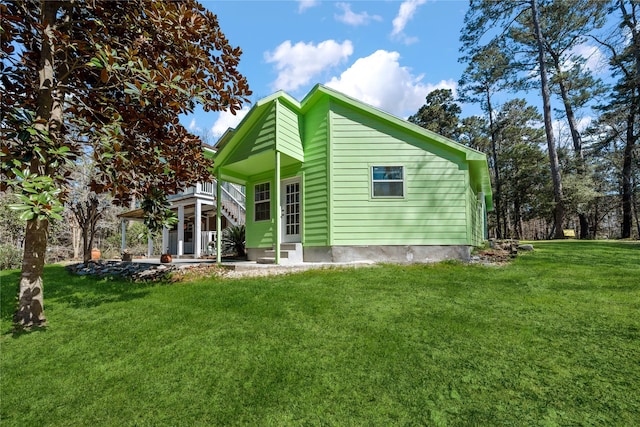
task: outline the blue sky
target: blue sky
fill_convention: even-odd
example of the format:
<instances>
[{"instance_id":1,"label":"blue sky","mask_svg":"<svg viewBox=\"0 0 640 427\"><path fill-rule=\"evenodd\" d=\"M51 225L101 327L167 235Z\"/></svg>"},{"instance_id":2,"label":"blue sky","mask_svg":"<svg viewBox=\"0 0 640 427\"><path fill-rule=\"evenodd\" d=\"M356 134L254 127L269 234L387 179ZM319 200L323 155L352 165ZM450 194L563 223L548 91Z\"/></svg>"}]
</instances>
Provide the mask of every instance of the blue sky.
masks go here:
<instances>
[{"instance_id":1,"label":"blue sky","mask_svg":"<svg viewBox=\"0 0 640 427\"><path fill-rule=\"evenodd\" d=\"M404 119L414 113L424 104L426 95L436 88L449 88L456 91L457 82L466 66L459 63L459 37L468 4L467 0L418 0L340 1L294 0L212 1L203 0L202 4L217 15L221 28L232 45L241 47L243 51L239 68L248 80L254 102L282 89L300 101L316 83L324 84ZM248 105L236 116L224 113L206 113L199 111L182 118L181 122L196 134L209 133L213 144L228 127L235 127L252 105ZM462 117L480 113L476 106L463 105Z\"/></svg>"},{"instance_id":2,"label":"blue sky","mask_svg":"<svg viewBox=\"0 0 640 427\"><path fill-rule=\"evenodd\" d=\"M232 45L241 47L243 51L239 68L246 77L253 92L250 100L254 102L279 90L284 90L300 101L316 83L322 83L388 112L404 118L414 113L424 104L427 93L436 88L455 88L464 66L458 63L459 35L468 1L349 1L211 1L201 3L217 15L221 28ZM242 115L197 112L182 118L182 123L197 134L210 129L215 139L229 127L234 127Z\"/></svg>"}]
</instances>

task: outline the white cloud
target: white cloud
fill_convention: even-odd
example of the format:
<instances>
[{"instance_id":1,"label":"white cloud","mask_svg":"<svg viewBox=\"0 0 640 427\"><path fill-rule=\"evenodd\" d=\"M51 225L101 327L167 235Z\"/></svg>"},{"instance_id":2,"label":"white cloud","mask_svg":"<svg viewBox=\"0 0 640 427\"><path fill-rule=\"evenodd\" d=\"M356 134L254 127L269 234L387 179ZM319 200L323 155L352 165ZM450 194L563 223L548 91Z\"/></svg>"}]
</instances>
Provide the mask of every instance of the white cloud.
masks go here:
<instances>
[{"instance_id":1,"label":"white cloud","mask_svg":"<svg viewBox=\"0 0 640 427\"><path fill-rule=\"evenodd\" d=\"M279 75L271 86L275 90L283 90L288 91L295 90L301 86L310 82L315 77L325 70L335 66L349 57L353 52L353 46L350 40L339 43L333 40L327 40L317 44L300 42L294 45L288 40L281 44L272 52L265 52L265 59L267 63L274 63Z\"/></svg>"},{"instance_id":2,"label":"white cloud","mask_svg":"<svg viewBox=\"0 0 640 427\"><path fill-rule=\"evenodd\" d=\"M584 132L592 123L593 121L593 117L587 116L578 119L577 127L580 132Z\"/></svg>"},{"instance_id":3,"label":"white cloud","mask_svg":"<svg viewBox=\"0 0 640 427\"><path fill-rule=\"evenodd\" d=\"M338 14L334 15L336 20L345 24L354 26L365 25L373 20L378 21L382 21L382 18L378 15L370 15L366 12L356 13L351 10L351 5L347 3L340 2L336 4L337 8L341 9L343 13L339 16Z\"/></svg>"},{"instance_id":4,"label":"white cloud","mask_svg":"<svg viewBox=\"0 0 640 427\"><path fill-rule=\"evenodd\" d=\"M583 43L576 46L571 50L570 55L580 56L585 59L585 68L597 75L605 73L607 71L608 61L605 54L596 46ZM569 59L564 65L564 69L569 69L575 64Z\"/></svg>"},{"instance_id":5,"label":"white cloud","mask_svg":"<svg viewBox=\"0 0 640 427\"><path fill-rule=\"evenodd\" d=\"M391 37L398 37L403 39L404 43L409 44L418 40L414 37L407 37L404 33L404 29L409 21L412 19L418 7L426 2L426 0L405 0L400 6L398 14L393 20L393 29L391 33Z\"/></svg>"},{"instance_id":6,"label":"white cloud","mask_svg":"<svg viewBox=\"0 0 640 427\"><path fill-rule=\"evenodd\" d=\"M298 6L298 12L301 13L308 9L312 8L320 4L320 0L298 0L299 5Z\"/></svg>"},{"instance_id":7,"label":"white cloud","mask_svg":"<svg viewBox=\"0 0 640 427\"><path fill-rule=\"evenodd\" d=\"M399 62L400 53L378 50L370 56L358 59L353 65L339 76L331 79L326 85L361 101L400 117L405 118L414 113L425 103L426 95L433 90L443 88L452 89L455 95L458 84L453 80L443 80L436 84L422 83L423 75L413 76L409 68L401 66Z\"/></svg>"},{"instance_id":8,"label":"white cloud","mask_svg":"<svg viewBox=\"0 0 640 427\"><path fill-rule=\"evenodd\" d=\"M189 131L193 133L193 132L197 132L202 129L198 127L197 127L195 118L192 118L188 126Z\"/></svg>"},{"instance_id":9,"label":"white cloud","mask_svg":"<svg viewBox=\"0 0 640 427\"><path fill-rule=\"evenodd\" d=\"M235 128L246 115L251 108L247 106L243 106L240 111L236 111L236 115L231 114L230 112L226 111L220 113L217 119L211 128L211 132L214 137L218 138L224 134L229 128Z\"/></svg>"}]
</instances>

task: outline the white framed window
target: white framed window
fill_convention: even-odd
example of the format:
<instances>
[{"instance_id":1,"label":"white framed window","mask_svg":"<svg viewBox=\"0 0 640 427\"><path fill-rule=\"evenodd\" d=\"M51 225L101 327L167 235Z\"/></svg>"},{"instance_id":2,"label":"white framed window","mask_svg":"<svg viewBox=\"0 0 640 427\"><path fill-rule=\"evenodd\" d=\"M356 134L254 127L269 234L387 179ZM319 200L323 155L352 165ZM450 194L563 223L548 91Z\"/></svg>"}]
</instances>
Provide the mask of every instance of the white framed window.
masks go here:
<instances>
[{"instance_id":1,"label":"white framed window","mask_svg":"<svg viewBox=\"0 0 640 427\"><path fill-rule=\"evenodd\" d=\"M404 188L404 180L405 176L404 171L404 166L393 165L395 166L371 166L371 194L372 198L404 198L405 191Z\"/></svg>"},{"instance_id":2,"label":"white framed window","mask_svg":"<svg viewBox=\"0 0 640 427\"><path fill-rule=\"evenodd\" d=\"M270 182L265 182L267 183L256 184L254 188L254 221L263 221L270 220Z\"/></svg>"}]
</instances>

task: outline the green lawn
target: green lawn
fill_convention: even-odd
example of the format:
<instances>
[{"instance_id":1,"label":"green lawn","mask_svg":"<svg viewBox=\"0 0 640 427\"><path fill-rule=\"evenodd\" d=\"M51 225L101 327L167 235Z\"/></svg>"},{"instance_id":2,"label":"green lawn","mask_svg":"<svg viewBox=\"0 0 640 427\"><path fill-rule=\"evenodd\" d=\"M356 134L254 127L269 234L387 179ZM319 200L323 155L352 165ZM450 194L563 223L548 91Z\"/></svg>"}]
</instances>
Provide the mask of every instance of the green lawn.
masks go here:
<instances>
[{"instance_id":1,"label":"green lawn","mask_svg":"<svg viewBox=\"0 0 640 427\"><path fill-rule=\"evenodd\" d=\"M308 271L292 275L245 279L209 279L169 285L149 285L69 276L61 266L47 266L45 280L45 310L50 325L46 330L17 335L9 333L18 272L2 272L0 423L4 426L209 426L232 425L269 426L334 425L338 426L441 425L572 425L627 426L640 425L640 243L563 241L534 243L537 251L523 255L505 268L452 263Z\"/></svg>"}]
</instances>

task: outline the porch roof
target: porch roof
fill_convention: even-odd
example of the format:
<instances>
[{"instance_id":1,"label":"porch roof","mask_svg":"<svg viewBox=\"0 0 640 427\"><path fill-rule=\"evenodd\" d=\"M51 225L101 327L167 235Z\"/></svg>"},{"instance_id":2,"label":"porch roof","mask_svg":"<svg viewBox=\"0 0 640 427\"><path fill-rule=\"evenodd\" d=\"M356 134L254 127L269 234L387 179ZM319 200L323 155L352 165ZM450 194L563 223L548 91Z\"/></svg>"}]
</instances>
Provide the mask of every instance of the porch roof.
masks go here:
<instances>
[{"instance_id":1,"label":"porch roof","mask_svg":"<svg viewBox=\"0 0 640 427\"><path fill-rule=\"evenodd\" d=\"M144 209L140 208L122 213L118 215L118 218L122 219L131 220L135 220L140 221L144 220Z\"/></svg>"},{"instance_id":2,"label":"porch roof","mask_svg":"<svg viewBox=\"0 0 640 427\"><path fill-rule=\"evenodd\" d=\"M301 132L299 128L299 120L300 104L288 94L280 91L257 102L236 128L227 130L215 146L216 152L214 159L214 172L223 180L232 182L243 183L251 176L270 171L275 167L275 151L281 152L282 166L304 162Z\"/></svg>"}]
</instances>

